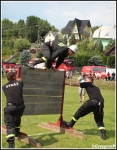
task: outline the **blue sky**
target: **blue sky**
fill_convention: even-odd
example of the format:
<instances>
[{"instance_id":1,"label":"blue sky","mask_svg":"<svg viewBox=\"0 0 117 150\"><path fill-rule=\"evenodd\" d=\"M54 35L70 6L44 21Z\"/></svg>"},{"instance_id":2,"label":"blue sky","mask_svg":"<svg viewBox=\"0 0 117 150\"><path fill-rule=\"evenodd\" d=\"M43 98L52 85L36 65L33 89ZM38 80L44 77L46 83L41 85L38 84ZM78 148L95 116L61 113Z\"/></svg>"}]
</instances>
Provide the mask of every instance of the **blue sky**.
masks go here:
<instances>
[{"instance_id":1,"label":"blue sky","mask_svg":"<svg viewBox=\"0 0 117 150\"><path fill-rule=\"evenodd\" d=\"M10 21L17 22L21 19L24 19L26 22L27 17L30 16L35 16L41 19L46 20L52 25L53 25L58 29L60 30L67 25L67 24L70 20L74 20L76 18L82 20L90 20L91 25L92 27L97 26L103 25L108 26L112 26L116 25L116 1L70 1L24 1L2 1L1 4L1 19L8 18Z\"/></svg>"}]
</instances>

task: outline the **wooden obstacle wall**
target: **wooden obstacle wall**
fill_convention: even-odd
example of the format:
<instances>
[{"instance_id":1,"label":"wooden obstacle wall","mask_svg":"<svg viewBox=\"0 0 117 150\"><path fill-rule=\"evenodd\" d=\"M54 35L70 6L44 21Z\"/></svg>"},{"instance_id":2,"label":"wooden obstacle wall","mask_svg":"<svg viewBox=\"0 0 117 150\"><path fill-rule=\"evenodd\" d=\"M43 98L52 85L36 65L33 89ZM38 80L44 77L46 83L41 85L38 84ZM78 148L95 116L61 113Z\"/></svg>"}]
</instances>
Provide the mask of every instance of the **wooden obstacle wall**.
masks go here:
<instances>
[{"instance_id":1,"label":"wooden obstacle wall","mask_svg":"<svg viewBox=\"0 0 117 150\"><path fill-rule=\"evenodd\" d=\"M20 71L19 72L23 82L24 83L23 92L24 104L25 102L26 107L24 111L24 115L35 115L54 114L62 114L63 108L64 93L65 83L65 71L58 71L50 70L42 71L42 69L36 69L38 68L33 69L25 67L19 67Z\"/></svg>"}]
</instances>

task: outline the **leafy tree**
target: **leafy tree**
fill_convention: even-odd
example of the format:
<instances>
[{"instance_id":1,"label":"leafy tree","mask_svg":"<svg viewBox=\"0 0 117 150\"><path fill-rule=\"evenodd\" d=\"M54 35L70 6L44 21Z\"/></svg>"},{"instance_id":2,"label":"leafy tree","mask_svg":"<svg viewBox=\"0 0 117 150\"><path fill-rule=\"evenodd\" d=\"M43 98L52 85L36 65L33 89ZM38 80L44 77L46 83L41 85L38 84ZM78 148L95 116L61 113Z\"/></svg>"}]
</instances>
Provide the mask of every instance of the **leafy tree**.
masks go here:
<instances>
[{"instance_id":1,"label":"leafy tree","mask_svg":"<svg viewBox=\"0 0 117 150\"><path fill-rule=\"evenodd\" d=\"M29 63L29 60L31 60L31 55L29 51L25 50L24 50L21 55L20 62L21 65L24 65Z\"/></svg>"},{"instance_id":2,"label":"leafy tree","mask_svg":"<svg viewBox=\"0 0 117 150\"><path fill-rule=\"evenodd\" d=\"M65 27L61 29L61 33L63 33L63 31Z\"/></svg>"},{"instance_id":3,"label":"leafy tree","mask_svg":"<svg viewBox=\"0 0 117 150\"><path fill-rule=\"evenodd\" d=\"M109 56L107 59L107 66L113 68L114 67L115 69L115 56Z\"/></svg>"},{"instance_id":4,"label":"leafy tree","mask_svg":"<svg viewBox=\"0 0 117 150\"><path fill-rule=\"evenodd\" d=\"M105 46L105 52L106 52L112 47L115 45L115 39L110 39L110 40L107 46Z\"/></svg>"},{"instance_id":5,"label":"leafy tree","mask_svg":"<svg viewBox=\"0 0 117 150\"><path fill-rule=\"evenodd\" d=\"M82 66L84 66L88 64L88 59L89 61L90 56L86 55L84 55L76 53L75 56L76 60L75 58L76 62L76 65L77 67Z\"/></svg>"},{"instance_id":6,"label":"leafy tree","mask_svg":"<svg viewBox=\"0 0 117 150\"><path fill-rule=\"evenodd\" d=\"M18 39L15 43L15 45L14 45L17 51L17 52L21 52L25 49L29 49L31 45L29 41L26 39Z\"/></svg>"},{"instance_id":7,"label":"leafy tree","mask_svg":"<svg viewBox=\"0 0 117 150\"><path fill-rule=\"evenodd\" d=\"M102 57L102 61L104 65L107 65L107 56L103 55Z\"/></svg>"},{"instance_id":8,"label":"leafy tree","mask_svg":"<svg viewBox=\"0 0 117 150\"><path fill-rule=\"evenodd\" d=\"M10 39L11 36L13 36L13 22L8 19L7 20L6 18L2 20L2 38L9 39Z\"/></svg>"},{"instance_id":9,"label":"leafy tree","mask_svg":"<svg viewBox=\"0 0 117 150\"><path fill-rule=\"evenodd\" d=\"M18 36L24 38L26 37L26 24L24 20L22 19L20 19L17 24L18 32Z\"/></svg>"},{"instance_id":10,"label":"leafy tree","mask_svg":"<svg viewBox=\"0 0 117 150\"><path fill-rule=\"evenodd\" d=\"M92 28L92 33L95 33L93 32L102 26L95 26L93 27Z\"/></svg>"},{"instance_id":11,"label":"leafy tree","mask_svg":"<svg viewBox=\"0 0 117 150\"><path fill-rule=\"evenodd\" d=\"M95 65L96 66L103 65L102 60L103 59L99 56L95 56L91 57L88 61L89 65Z\"/></svg>"},{"instance_id":12,"label":"leafy tree","mask_svg":"<svg viewBox=\"0 0 117 150\"><path fill-rule=\"evenodd\" d=\"M76 35L72 34L70 39L69 42L70 45L75 44L76 44L76 41L75 36Z\"/></svg>"}]
</instances>

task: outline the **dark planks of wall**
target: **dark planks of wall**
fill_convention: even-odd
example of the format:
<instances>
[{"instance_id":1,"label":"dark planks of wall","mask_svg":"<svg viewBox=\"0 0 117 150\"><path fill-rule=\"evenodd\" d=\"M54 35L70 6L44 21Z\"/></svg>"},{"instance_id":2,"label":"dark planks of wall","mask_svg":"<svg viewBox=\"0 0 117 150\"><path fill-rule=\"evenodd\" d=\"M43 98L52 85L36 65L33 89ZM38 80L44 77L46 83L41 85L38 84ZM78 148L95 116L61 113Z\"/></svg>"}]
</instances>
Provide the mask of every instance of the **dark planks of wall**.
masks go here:
<instances>
[{"instance_id":1,"label":"dark planks of wall","mask_svg":"<svg viewBox=\"0 0 117 150\"><path fill-rule=\"evenodd\" d=\"M63 99L64 99L63 95L65 83L65 71L59 71L49 70L43 71L40 69L32 69L25 67L21 67L20 72L20 77L21 77L23 82L24 82L23 92L23 96L25 105L24 115L34 115L53 114L60 114L63 107L62 108L63 103Z\"/></svg>"}]
</instances>

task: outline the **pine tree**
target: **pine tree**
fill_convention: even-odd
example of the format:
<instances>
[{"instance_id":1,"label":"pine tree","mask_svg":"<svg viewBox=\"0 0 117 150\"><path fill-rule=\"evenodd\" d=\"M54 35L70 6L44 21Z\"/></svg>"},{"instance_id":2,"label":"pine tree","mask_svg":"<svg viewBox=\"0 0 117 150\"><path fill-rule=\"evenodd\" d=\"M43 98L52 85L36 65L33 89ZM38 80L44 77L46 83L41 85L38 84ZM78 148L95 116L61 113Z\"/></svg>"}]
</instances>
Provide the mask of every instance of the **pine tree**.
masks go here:
<instances>
[{"instance_id":1,"label":"pine tree","mask_svg":"<svg viewBox=\"0 0 117 150\"><path fill-rule=\"evenodd\" d=\"M30 59L31 61L31 55L29 51L28 50L24 50L22 53L20 60L20 64L23 65L30 63L29 62Z\"/></svg>"},{"instance_id":2,"label":"pine tree","mask_svg":"<svg viewBox=\"0 0 117 150\"><path fill-rule=\"evenodd\" d=\"M67 41L66 34L63 39L63 43L66 45L67 45Z\"/></svg>"}]
</instances>

